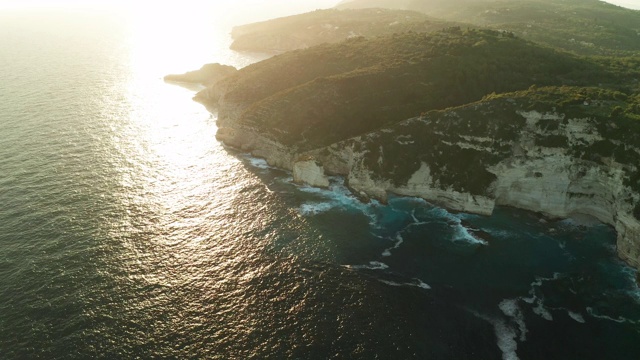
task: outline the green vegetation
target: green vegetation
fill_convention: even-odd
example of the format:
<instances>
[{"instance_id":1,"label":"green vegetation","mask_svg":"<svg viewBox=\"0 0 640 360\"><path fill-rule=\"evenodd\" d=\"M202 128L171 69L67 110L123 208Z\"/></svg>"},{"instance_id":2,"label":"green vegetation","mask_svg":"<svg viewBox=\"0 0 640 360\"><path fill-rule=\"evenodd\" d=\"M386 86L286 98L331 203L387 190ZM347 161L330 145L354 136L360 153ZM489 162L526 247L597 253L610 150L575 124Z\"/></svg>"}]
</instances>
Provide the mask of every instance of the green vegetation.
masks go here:
<instances>
[{"instance_id":1,"label":"green vegetation","mask_svg":"<svg viewBox=\"0 0 640 360\"><path fill-rule=\"evenodd\" d=\"M625 172L625 184L640 194L640 13L592 0L393 0L355 0L346 2L340 7L379 6L413 10L455 21L467 21L486 28L474 29L464 25L433 31L447 24L410 11L373 9L357 11L326 10L235 28L236 48L263 46L263 50L311 47L287 52L237 71L196 96L199 101L220 109L220 126L252 131L283 145L296 154L316 149L321 156L330 156L326 147L339 142L364 156L364 165L378 178L392 180L398 187L405 184L424 162L440 188L488 196L496 176L487 169L501 161L525 156L526 151L561 152L595 166L615 164ZM535 111L552 115L529 125L522 112ZM584 130L588 134L577 137L571 134ZM517 141L526 133L526 146ZM640 220L640 204L633 213ZM530 176L543 176L541 171Z\"/></svg>"},{"instance_id":2,"label":"green vegetation","mask_svg":"<svg viewBox=\"0 0 640 360\"><path fill-rule=\"evenodd\" d=\"M485 195L496 177L485 169L513 156L515 143L526 126L525 118L517 112L528 109L546 113L565 114L557 105L561 103L568 104L563 108L583 107L582 114L599 129L607 128L609 132L607 139L590 143L569 143L565 131L557 133L552 132L567 125L565 116L559 120L547 120L542 126L547 127L552 121L554 129L546 136L536 135L535 146L566 149L573 156L604 165L609 159L626 165L627 185L640 193L640 169L636 168L640 161L640 152L621 141L631 141L630 144L640 144L638 128L640 122L626 117L612 118L607 114L617 103L629 106L635 104L636 98L629 98L624 102L613 101L621 95L617 92L600 89L561 86L557 87L532 88L528 90L489 96L478 102L450 109L429 112L422 117L408 120L369 134L361 140L349 140L357 151L366 152L365 164L379 179L392 179L398 187L405 184L424 161L431 169L431 174L441 187L468 192L478 195ZM589 96L593 100L589 105L577 104L574 99ZM475 148L467 146L459 146L460 143L474 144Z\"/></svg>"},{"instance_id":3,"label":"green vegetation","mask_svg":"<svg viewBox=\"0 0 640 360\"><path fill-rule=\"evenodd\" d=\"M377 7L381 8L414 10L438 18L469 23L480 26L511 31L520 37L553 47L567 50L579 54L630 55L640 50L640 11L633 11L596 0L513 0L509 1L487 0L460 0L456 1L440 0L355 0L344 2L337 7L341 9Z\"/></svg>"},{"instance_id":4,"label":"green vegetation","mask_svg":"<svg viewBox=\"0 0 640 360\"><path fill-rule=\"evenodd\" d=\"M419 32L430 32L454 25L465 27L485 27L491 29L511 32L521 38L581 55L634 56L640 49L640 11L629 10L597 0L356 0L343 2L334 9L323 10L245 25L234 28L232 49L245 51L280 52L309 47L327 42L332 43L356 36L371 37L410 31Z\"/></svg>"},{"instance_id":5,"label":"green vegetation","mask_svg":"<svg viewBox=\"0 0 640 360\"><path fill-rule=\"evenodd\" d=\"M218 83L216 87L224 89L224 103L240 105L244 110L239 122L264 129L267 136L289 146L295 146L301 150L319 147L373 130L420 114L425 111L456 106L479 100L487 94L526 89L533 85L586 85L597 83L616 89L625 87L629 80L628 73L612 71L595 61L566 54L519 39L510 33L488 30L462 29L456 27L430 34L406 33L371 39L358 38L335 44L327 44L283 54L245 68Z\"/></svg>"},{"instance_id":6,"label":"green vegetation","mask_svg":"<svg viewBox=\"0 0 640 360\"><path fill-rule=\"evenodd\" d=\"M446 28L457 24L452 22L435 19L424 14L412 11L380 9L353 9L343 10L330 9L322 10L235 27L232 32L233 41L231 48L238 51L281 52L305 48L325 43L334 43L359 36L372 37L412 31L417 32L430 32Z\"/></svg>"}]
</instances>

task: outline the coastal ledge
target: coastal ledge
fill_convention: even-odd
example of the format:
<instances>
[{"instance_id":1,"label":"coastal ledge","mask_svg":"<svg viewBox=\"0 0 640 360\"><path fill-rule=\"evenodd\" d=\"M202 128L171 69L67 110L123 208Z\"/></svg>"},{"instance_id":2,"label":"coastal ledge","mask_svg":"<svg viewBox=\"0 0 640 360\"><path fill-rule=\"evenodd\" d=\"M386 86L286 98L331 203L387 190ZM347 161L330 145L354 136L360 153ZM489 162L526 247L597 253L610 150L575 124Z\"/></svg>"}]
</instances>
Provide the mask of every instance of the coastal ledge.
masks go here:
<instances>
[{"instance_id":1,"label":"coastal ledge","mask_svg":"<svg viewBox=\"0 0 640 360\"><path fill-rule=\"evenodd\" d=\"M606 66L602 63L545 48L500 31L452 28L432 34L401 34L371 39L360 38L285 53L243 69L198 92L194 100L218 111L218 140L266 159L269 165L295 171L297 181L326 186L326 175L344 175L347 184L358 196L385 200L389 193L419 197L452 210L491 215L495 206L506 205L560 218L581 214L589 215L617 229L619 256L635 267L640 267L640 120L640 97L629 89L636 89L638 72ZM482 66L478 64L498 64L502 66ZM307 157L313 161L299 161Z\"/></svg>"},{"instance_id":2,"label":"coastal ledge","mask_svg":"<svg viewBox=\"0 0 640 360\"><path fill-rule=\"evenodd\" d=\"M205 86L209 86L214 84L220 80L229 76L238 71L234 66L224 65L218 63L204 64L199 70L190 71L182 74L169 74L164 77L165 81L189 83L196 84L200 84Z\"/></svg>"},{"instance_id":3,"label":"coastal ledge","mask_svg":"<svg viewBox=\"0 0 640 360\"><path fill-rule=\"evenodd\" d=\"M465 110L482 111L483 106L496 106L496 104L475 104L469 109L455 109L411 119L366 135L352 138L325 147L298 152L292 148L283 145L256 129L228 121L218 130L218 140L263 158L270 164L293 172L295 181L319 187L328 187L328 175L345 176L346 184L355 196L361 199L372 198L385 202L389 194L417 197L450 210L491 216L496 207L503 206L531 211L550 218L568 218L578 215L586 215L613 227L617 234L617 251L620 258L636 269L640 269L640 222L634 215L634 209L640 202L640 194L628 185L629 172L635 173L638 162L625 164L603 157L596 161L576 155L576 149L600 143L604 138L598 131L597 121L594 117L572 118L556 112L520 111L514 102L506 102L507 106L521 121L508 120L518 128L516 139L502 141L497 134L469 131L475 135L448 134L440 128L444 125L465 129L468 119L464 114ZM472 157L474 173L457 172L445 177L447 170L463 171L452 168L459 155ZM419 164L409 173L401 179L399 164L408 161ZM441 164L439 157L428 159L445 144L447 152L442 155L449 161ZM546 137L565 137L565 146L549 145ZM431 142L427 148L413 149L408 144L414 144L420 139ZM640 149L629 147L627 151L640 157ZM461 185L455 178L469 178ZM499 122L493 129L501 129Z\"/></svg>"},{"instance_id":4,"label":"coastal ledge","mask_svg":"<svg viewBox=\"0 0 640 360\"><path fill-rule=\"evenodd\" d=\"M294 182L307 184L314 187L327 188L329 187L329 179L324 170L321 164L311 157L304 157L294 162L292 171Z\"/></svg>"}]
</instances>

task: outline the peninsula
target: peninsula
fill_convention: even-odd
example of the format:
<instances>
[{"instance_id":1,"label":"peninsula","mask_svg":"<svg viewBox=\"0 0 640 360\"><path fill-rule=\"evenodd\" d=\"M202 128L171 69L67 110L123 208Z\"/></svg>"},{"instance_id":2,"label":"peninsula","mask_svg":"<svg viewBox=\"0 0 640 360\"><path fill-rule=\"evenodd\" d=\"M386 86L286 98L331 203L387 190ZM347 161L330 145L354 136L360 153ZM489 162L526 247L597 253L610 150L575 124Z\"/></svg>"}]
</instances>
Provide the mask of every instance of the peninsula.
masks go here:
<instances>
[{"instance_id":1,"label":"peninsula","mask_svg":"<svg viewBox=\"0 0 640 360\"><path fill-rule=\"evenodd\" d=\"M640 268L640 59L636 40L615 47L600 45L584 49L573 45L557 46L554 37L519 36L516 31L529 23L514 18L507 29L497 29L494 22L487 27L461 26L439 28L448 21L470 20L474 17L449 17L441 22L426 20L410 12L412 19L404 24L439 24L420 30L388 34L377 25L359 35L311 46L311 39L281 48L297 48L211 81L194 99L218 111L218 140L266 159L269 164L293 171L294 180L317 186L328 186L328 175L342 175L355 195L384 201L389 193L419 197L453 210L490 215L496 206L512 206L559 218L585 214L617 229L617 254L635 268ZM626 19L639 17L639 12L602 4L602 14L622 14L616 26L634 32ZM547 5L572 12L579 3L574 1L542 0L528 2L529 6ZM475 1L472 8L490 10L508 3L518 10L524 2ZM313 25L318 18L345 16L337 9L305 15ZM267 23L235 29L236 40L250 36ZM295 20L278 20L276 30L262 30L270 35L282 30L282 24L301 27ZM368 10L371 16L397 16L399 10L380 12ZM359 0L345 3L341 7L367 2ZM594 2L585 1L586 6L598 9ZM571 31L581 32L579 25Z\"/></svg>"}]
</instances>

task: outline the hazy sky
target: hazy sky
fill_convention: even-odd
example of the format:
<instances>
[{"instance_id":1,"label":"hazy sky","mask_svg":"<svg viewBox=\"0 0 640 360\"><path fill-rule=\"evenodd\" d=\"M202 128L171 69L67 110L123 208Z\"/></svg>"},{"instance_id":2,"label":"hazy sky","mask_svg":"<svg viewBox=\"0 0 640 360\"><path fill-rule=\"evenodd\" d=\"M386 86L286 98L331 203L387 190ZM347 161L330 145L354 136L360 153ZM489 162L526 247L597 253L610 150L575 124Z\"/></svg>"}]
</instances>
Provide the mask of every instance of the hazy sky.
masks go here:
<instances>
[{"instance_id":1,"label":"hazy sky","mask_svg":"<svg viewBox=\"0 0 640 360\"><path fill-rule=\"evenodd\" d=\"M341 0L205 0L160 0L151 2L147 0L0 0L0 12L9 9L65 9L78 10L93 9L115 9L132 11L140 15L159 17L182 17L193 16L201 20L206 14L216 21L221 20L230 25L235 25L289 15L306 12L321 8L329 8L334 6Z\"/></svg>"},{"instance_id":2,"label":"hazy sky","mask_svg":"<svg viewBox=\"0 0 640 360\"><path fill-rule=\"evenodd\" d=\"M219 0L215 1L197 0L174 0L162 1L162 0L151 2L144 0L137 1L135 0L0 0L0 8L14 7L43 7L62 6L85 7L99 5L104 6L108 4L110 6L114 4L127 5L139 3L140 4L154 4L150 6L173 4L179 6L186 3L198 3L202 4L209 3L227 3L231 6L236 7L242 7L246 9L252 7L262 9L276 8L277 7L304 11L309 9L333 7L339 0L236 0ZM636 9L640 9L640 0L608 0L607 2Z\"/></svg>"},{"instance_id":3,"label":"hazy sky","mask_svg":"<svg viewBox=\"0 0 640 360\"><path fill-rule=\"evenodd\" d=\"M304 11L308 9L332 7L337 4L339 0L238 0L161 0L152 2L147 0L0 0L0 8L22 8L65 7L86 8L99 6L100 7L139 7L143 6L147 7L151 10L155 7L164 7L171 6L176 8L180 7L197 5L204 8L225 6L237 8L242 8L249 12L253 8L263 9L276 8L301 9Z\"/></svg>"},{"instance_id":4,"label":"hazy sky","mask_svg":"<svg viewBox=\"0 0 640 360\"><path fill-rule=\"evenodd\" d=\"M607 2L629 8L636 9L640 9L640 0L608 0Z\"/></svg>"},{"instance_id":5,"label":"hazy sky","mask_svg":"<svg viewBox=\"0 0 640 360\"><path fill-rule=\"evenodd\" d=\"M172 12L186 14L196 12L200 15L215 12L218 17L224 17L227 22L235 24L264 20L276 17L305 12L320 8L331 8L341 0L160 0L152 2L147 0L0 0L0 11L10 8L71 8L82 9L99 7L104 8L125 8L149 15L160 13L168 14ZM636 9L640 9L640 0L608 0L608 2L618 5Z\"/></svg>"}]
</instances>

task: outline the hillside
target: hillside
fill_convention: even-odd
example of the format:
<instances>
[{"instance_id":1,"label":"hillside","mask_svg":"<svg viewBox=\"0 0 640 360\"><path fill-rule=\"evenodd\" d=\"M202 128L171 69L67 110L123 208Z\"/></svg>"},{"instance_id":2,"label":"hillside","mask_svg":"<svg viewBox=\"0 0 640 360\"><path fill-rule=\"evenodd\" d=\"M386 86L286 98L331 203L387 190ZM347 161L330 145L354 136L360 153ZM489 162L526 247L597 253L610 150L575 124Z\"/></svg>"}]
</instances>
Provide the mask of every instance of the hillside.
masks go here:
<instances>
[{"instance_id":1,"label":"hillside","mask_svg":"<svg viewBox=\"0 0 640 360\"><path fill-rule=\"evenodd\" d=\"M520 37L550 46L585 55L630 55L640 50L640 11L627 9L596 0L464 0L454 1L432 0L354 0L344 2L338 5L338 9L361 8L382 8L412 10L445 20L464 22L486 27L511 31Z\"/></svg>"},{"instance_id":2,"label":"hillside","mask_svg":"<svg viewBox=\"0 0 640 360\"><path fill-rule=\"evenodd\" d=\"M197 95L196 99L210 106L219 108L221 132L228 122L262 128L266 135L283 144L307 149L321 146L376 129L382 126L416 116L425 111L460 105L481 99L486 94L525 89L532 85L579 85L600 84L623 90L628 87L627 74L616 73L598 62L576 57L536 45L517 38L508 33L486 30L466 30L451 28L444 31L426 35L410 33L372 39L357 38L333 45L323 45L301 51L290 52L245 68Z\"/></svg>"},{"instance_id":3,"label":"hillside","mask_svg":"<svg viewBox=\"0 0 640 360\"><path fill-rule=\"evenodd\" d=\"M327 174L343 175L355 193L384 200L388 193L420 197L455 210L489 215L497 205L514 206L559 218L585 213L615 227L618 233L618 251L621 257L636 267L640 266L640 137L640 59L636 57L581 57L530 42L504 31L452 28L432 33L404 33L366 39L359 37L335 44L325 44L282 54L239 70L197 94L195 99L218 111L218 140L266 159L269 164L293 171L294 180L318 186L328 186Z\"/></svg>"},{"instance_id":4,"label":"hillside","mask_svg":"<svg viewBox=\"0 0 640 360\"><path fill-rule=\"evenodd\" d=\"M618 234L617 250L620 257L636 267L640 266L640 126L640 97L594 88L550 87L489 96L480 101L460 107L431 112L315 151L290 155L297 159L293 165L294 177L301 181L320 183L321 174L331 173L344 175L353 191L364 197L386 198L388 193L420 197L451 209L489 215L498 204L534 211L548 216L565 218L577 214L588 215L614 227Z\"/></svg>"},{"instance_id":5,"label":"hillside","mask_svg":"<svg viewBox=\"0 0 640 360\"><path fill-rule=\"evenodd\" d=\"M224 78L229 76L237 71L235 67L215 63L211 64L205 64L200 69L180 74L172 74L164 76L165 81L189 83L199 84L207 86L212 85Z\"/></svg>"},{"instance_id":6,"label":"hillside","mask_svg":"<svg viewBox=\"0 0 640 360\"><path fill-rule=\"evenodd\" d=\"M232 34L234 40L230 49L242 51L251 51L271 53L277 53L292 50L306 48L324 43L333 43L360 36L371 37L411 31L418 32L429 32L446 28L456 23L432 18L424 14L412 11L380 9L348 9L344 10L328 9L297 15L274 19L262 22L233 27Z\"/></svg>"}]
</instances>

